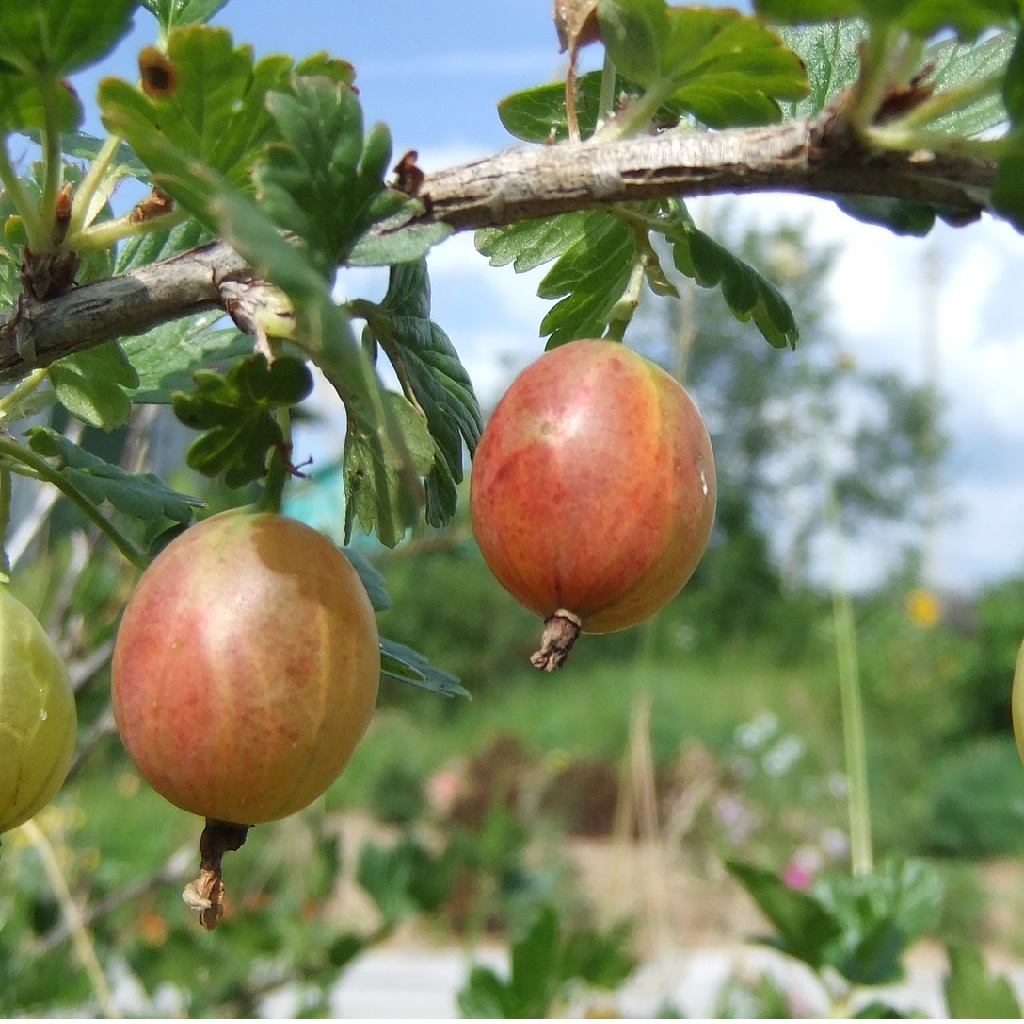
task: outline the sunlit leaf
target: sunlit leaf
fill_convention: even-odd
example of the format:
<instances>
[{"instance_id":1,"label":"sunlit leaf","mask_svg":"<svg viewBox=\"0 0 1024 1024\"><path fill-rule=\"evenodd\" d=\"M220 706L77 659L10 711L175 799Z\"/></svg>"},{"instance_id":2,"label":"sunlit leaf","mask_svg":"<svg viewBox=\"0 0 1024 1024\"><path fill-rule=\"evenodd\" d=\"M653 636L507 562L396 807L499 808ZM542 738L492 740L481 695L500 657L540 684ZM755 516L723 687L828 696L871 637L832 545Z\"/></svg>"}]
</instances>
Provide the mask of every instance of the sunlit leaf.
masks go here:
<instances>
[{"instance_id":1,"label":"sunlit leaf","mask_svg":"<svg viewBox=\"0 0 1024 1024\"><path fill-rule=\"evenodd\" d=\"M633 232L616 217L602 211L585 213L580 237L556 261L538 287L538 295L543 298L559 300L543 318L540 329L541 335L550 335L547 346L551 348L577 338L600 336L606 328L613 309L623 294L631 274L636 253Z\"/></svg>"},{"instance_id":2,"label":"sunlit leaf","mask_svg":"<svg viewBox=\"0 0 1024 1024\"><path fill-rule=\"evenodd\" d=\"M21 0L0 4L0 63L24 70L28 68L52 79L61 78L96 62L106 55L130 29L138 0Z\"/></svg>"},{"instance_id":3,"label":"sunlit leaf","mask_svg":"<svg viewBox=\"0 0 1024 1024\"><path fill-rule=\"evenodd\" d=\"M72 415L88 424L108 431L124 425L128 420L131 410L131 402L125 390L138 387L138 375L117 342L108 342L60 360L50 366L48 374L58 399Z\"/></svg>"}]
</instances>

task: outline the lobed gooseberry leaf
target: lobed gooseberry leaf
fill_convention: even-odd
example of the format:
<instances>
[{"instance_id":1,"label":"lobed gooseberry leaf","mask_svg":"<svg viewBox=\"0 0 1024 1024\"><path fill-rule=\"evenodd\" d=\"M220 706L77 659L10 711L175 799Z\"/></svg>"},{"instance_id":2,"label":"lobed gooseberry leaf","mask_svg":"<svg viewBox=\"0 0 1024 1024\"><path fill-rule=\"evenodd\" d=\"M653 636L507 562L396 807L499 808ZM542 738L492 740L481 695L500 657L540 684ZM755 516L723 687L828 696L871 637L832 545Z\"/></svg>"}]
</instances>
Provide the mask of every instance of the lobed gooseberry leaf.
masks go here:
<instances>
[{"instance_id":1,"label":"lobed gooseberry leaf","mask_svg":"<svg viewBox=\"0 0 1024 1024\"><path fill-rule=\"evenodd\" d=\"M124 239L120 246L114 272L120 275L142 266L146 266L209 241L211 236L198 221L190 219L174 228L147 232Z\"/></svg>"},{"instance_id":2,"label":"lobed gooseberry leaf","mask_svg":"<svg viewBox=\"0 0 1024 1024\"><path fill-rule=\"evenodd\" d=\"M377 222L394 215L410 203L406 194L385 188L383 179L391 160L391 136L384 124L373 125L364 138L361 105L351 86L320 77L296 77L292 92L270 92L265 103L274 119L280 137L268 149L256 172L263 207L282 228L295 234L306 244L311 262L327 277L345 260L357 237Z\"/></svg>"},{"instance_id":3,"label":"lobed gooseberry leaf","mask_svg":"<svg viewBox=\"0 0 1024 1024\"><path fill-rule=\"evenodd\" d=\"M131 401L125 389L137 388L139 382L138 375L118 342L110 341L59 360L50 366L47 372L58 399L68 412L85 423L109 431L127 423L131 410Z\"/></svg>"},{"instance_id":4,"label":"lobed gooseberry leaf","mask_svg":"<svg viewBox=\"0 0 1024 1024\"><path fill-rule=\"evenodd\" d=\"M192 394L174 392L170 401L176 415L187 427L204 432L187 448L186 461L193 470L210 477L222 474L228 487L238 487L264 476L268 450L284 442L281 428L273 413L276 409L297 404L312 391L312 376L303 361L283 355L269 364L263 354L255 354L238 362L225 374L203 368L194 374L195 390Z\"/></svg>"},{"instance_id":5,"label":"lobed gooseberry leaf","mask_svg":"<svg viewBox=\"0 0 1024 1024\"><path fill-rule=\"evenodd\" d=\"M811 893L789 887L772 872L743 862L727 861L725 866L731 875L741 884L776 930L777 934L758 938L759 942L774 947L817 970L829 962L829 948L841 934L841 925L835 916Z\"/></svg>"},{"instance_id":6,"label":"lobed gooseberry leaf","mask_svg":"<svg viewBox=\"0 0 1024 1024\"><path fill-rule=\"evenodd\" d=\"M920 37L928 37L942 30L951 29L962 39L976 39L989 28L1007 26L1019 16L1018 0L870 0L754 0L755 11L767 21L788 24L805 24L859 17L872 24L897 25Z\"/></svg>"},{"instance_id":7,"label":"lobed gooseberry leaf","mask_svg":"<svg viewBox=\"0 0 1024 1024\"><path fill-rule=\"evenodd\" d=\"M456 507L456 486L463 478L463 441L471 456L482 431L482 417L470 378L448 336L430 317L430 288L425 261L392 266L387 294L379 304L360 303L358 312L365 317L369 336L378 342L389 358L408 397L421 410L436 450L426 477L426 520L430 525L442 526L451 520Z\"/></svg>"},{"instance_id":8,"label":"lobed gooseberry leaf","mask_svg":"<svg viewBox=\"0 0 1024 1024\"><path fill-rule=\"evenodd\" d=\"M807 72L808 92L803 99L781 104L786 117L812 116L821 112L832 97L855 81L860 69L859 50L867 34L867 26L860 20L845 20L796 27L782 26L776 30L783 41L803 62Z\"/></svg>"},{"instance_id":9,"label":"lobed gooseberry leaf","mask_svg":"<svg viewBox=\"0 0 1024 1024\"><path fill-rule=\"evenodd\" d=\"M218 313L210 312L153 328L145 334L122 339L120 345L138 374L138 383L131 393L132 402L165 405L171 403L173 392L191 389L194 373L201 368L227 371L231 365L252 353L252 339L233 328L216 328L212 326L222 318Z\"/></svg>"},{"instance_id":10,"label":"lobed gooseberry leaf","mask_svg":"<svg viewBox=\"0 0 1024 1024\"><path fill-rule=\"evenodd\" d=\"M226 4L228 0L141 0L141 5L147 9L158 21L162 30L165 35L177 26L209 22Z\"/></svg>"},{"instance_id":11,"label":"lobed gooseberry leaf","mask_svg":"<svg viewBox=\"0 0 1024 1024\"><path fill-rule=\"evenodd\" d=\"M1014 34L1008 31L1000 31L977 43L964 43L951 39L942 39L925 50L924 63L933 69L928 79L940 91L950 90L988 78L1004 76L1014 47ZM962 109L951 112L929 123L929 127L965 137L974 137L1005 123L1008 117L1007 109L1001 94L991 94Z\"/></svg>"},{"instance_id":12,"label":"lobed gooseberry leaf","mask_svg":"<svg viewBox=\"0 0 1024 1024\"><path fill-rule=\"evenodd\" d=\"M674 83L668 99L691 113L706 126L717 128L772 123L782 118L778 100L798 101L808 94L807 72L800 58L787 47L776 33L755 19L728 8L692 7L672 7L669 13L669 35L665 42L663 75Z\"/></svg>"},{"instance_id":13,"label":"lobed gooseberry leaf","mask_svg":"<svg viewBox=\"0 0 1024 1024\"><path fill-rule=\"evenodd\" d=\"M193 517L192 510L203 506L201 501L171 489L152 473L132 474L83 449L50 427L32 427L26 431L30 448L43 457L56 460L57 467L68 479L71 485L97 505L105 501L125 515L145 521L154 521L164 518L180 523L189 523Z\"/></svg>"},{"instance_id":14,"label":"lobed gooseberry leaf","mask_svg":"<svg viewBox=\"0 0 1024 1024\"><path fill-rule=\"evenodd\" d=\"M471 695L459 683L457 677L432 665L423 655L404 645L381 637L380 643L381 655L381 676L423 689L449 696L455 696L471 699Z\"/></svg>"},{"instance_id":15,"label":"lobed gooseberry leaf","mask_svg":"<svg viewBox=\"0 0 1024 1024\"><path fill-rule=\"evenodd\" d=\"M1012 984L1004 977L989 977L983 956L977 948L961 944L951 944L948 948L949 972L944 979L943 986L949 1017L956 1019L1019 1019L1023 1014Z\"/></svg>"},{"instance_id":16,"label":"lobed gooseberry leaf","mask_svg":"<svg viewBox=\"0 0 1024 1024\"><path fill-rule=\"evenodd\" d=\"M413 472L417 479L432 473L435 467L435 445L422 412L398 392L384 392L391 420L397 425L406 453L401 454L394 450L390 440L385 440L381 459L379 444L365 434L351 429L345 434L344 457L346 487L345 536L349 536L356 521L367 534L373 532L381 543L392 548L402 539L409 524L404 506L411 483L406 477Z\"/></svg>"},{"instance_id":17,"label":"lobed gooseberry leaf","mask_svg":"<svg viewBox=\"0 0 1024 1024\"><path fill-rule=\"evenodd\" d=\"M661 228L673 243L673 261L678 270L704 287L719 286L730 310L739 321L753 320L764 338L775 348L795 347L799 332L790 306L775 286L751 266L697 228L687 212L680 205L677 218L673 224Z\"/></svg>"},{"instance_id":18,"label":"lobed gooseberry leaf","mask_svg":"<svg viewBox=\"0 0 1024 1024\"><path fill-rule=\"evenodd\" d=\"M549 335L547 349L578 338L601 336L629 280L636 257L635 239L632 231L619 219L604 211L592 211L585 214L580 236L557 260L539 285L537 295L542 298L559 300L545 315L540 326L540 335Z\"/></svg>"},{"instance_id":19,"label":"lobed gooseberry leaf","mask_svg":"<svg viewBox=\"0 0 1024 1024\"><path fill-rule=\"evenodd\" d=\"M172 30L167 40L168 88L148 92L121 79L107 78L100 82L98 97L104 124L112 133L122 135L153 173L167 169L160 165L167 145L218 173L242 189L248 185L248 173L273 129L273 121L264 104L268 90L287 86L292 67L290 59L276 54L254 61L249 46L234 46L228 30L202 25L190 25ZM160 182L167 192L194 212L193 198L173 174Z\"/></svg>"},{"instance_id":20,"label":"lobed gooseberry leaf","mask_svg":"<svg viewBox=\"0 0 1024 1024\"><path fill-rule=\"evenodd\" d=\"M106 56L129 31L138 0L20 0L0 4L0 64L54 80L74 73Z\"/></svg>"},{"instance_id":21,"label":"lobed gooseberry leaf","mask_svg":"<svg viewBox=\"0 0 1024 1024\"><path fill-rule=\"evenodd\" d=\"M600 0L598 11L602 38L621 75L647 92L636 102L646 108L667 103L688 112L711 128L773 123L781 118L779 100L797 101L808 94L807 77L802 62L775 33L756 19L729 8L665 6L664 0Z\"/></svg>"},{"instance_id":22,"label":"lobed gooseberry leaf","mask_svg":"<svg viewBox=\"0 0 1024 1024\"><path fill-rule=\"evenodd\" d=\"M586 214L581 211L547 218L522 221L509 227L479 229L474 236L474 243L479 252L489 257L490 266L503 266L512 263L516 272L521 273L554 260L583 237Z\"/></svg>"}]
</instances>

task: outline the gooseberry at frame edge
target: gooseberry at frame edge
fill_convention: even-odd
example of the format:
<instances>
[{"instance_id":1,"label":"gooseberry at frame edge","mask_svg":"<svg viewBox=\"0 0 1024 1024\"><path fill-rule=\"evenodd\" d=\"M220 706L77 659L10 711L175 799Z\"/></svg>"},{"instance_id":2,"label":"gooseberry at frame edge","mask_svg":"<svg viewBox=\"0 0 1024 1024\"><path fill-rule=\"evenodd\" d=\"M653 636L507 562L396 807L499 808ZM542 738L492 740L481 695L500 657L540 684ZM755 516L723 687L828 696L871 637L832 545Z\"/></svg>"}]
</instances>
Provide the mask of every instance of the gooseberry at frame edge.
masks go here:
<instances>
[{"instance_id":1,"label":"gooseberry at frame edge","mask_svg":"<svg viewBox=\"0 0 1024 1024\"><path fill-rule=\"evenodd\" d=\"M644 621L677 594L695 570L711 536L716 500L716 478L710 439L698 409L681 385L665 371L619 342L583 338L547 352L520 373L498 403L481 436L473 459L470 501L473 530L484 560L503 587L546 622L541 646L530 661L548 672L561 666L580 632L610 633Z\"/></svg>"},{"instance_id":2,"label":"gooseberry at frame edge","mask_svg":"<svg viewBox=\"0 0 1024 1024\"><path fill-rule=\"evenodd\" d=\"M30 610L15 597L6 586L0 586L0 833L8 831L30 819L52 800L67 778L76 738L77 716L74 695L67 667L46 632Z\"/></svg>"},{"instance_id":3,"label":"gooseberry at frame edge","mask_svg":"<svg viewBox=\"0 0 1024 1024\"><path fill-rule=\"evenodd\" d=\"M369 724L375 705L380 673L379 640L372 606L358 575L338 547L311 526L277 514L234 509L198 523L173 540L143 573L124 611L112 657L112 695L115 721L128 754L150 785L174 805L208 819L201 843L201 876L186 892L186 902L200 910L204 926L215 927L220 911L202 902L220 894L219 856L242 845L248 826L286 817L317 799L342 772Z\"/></svg>"}]
</instances>

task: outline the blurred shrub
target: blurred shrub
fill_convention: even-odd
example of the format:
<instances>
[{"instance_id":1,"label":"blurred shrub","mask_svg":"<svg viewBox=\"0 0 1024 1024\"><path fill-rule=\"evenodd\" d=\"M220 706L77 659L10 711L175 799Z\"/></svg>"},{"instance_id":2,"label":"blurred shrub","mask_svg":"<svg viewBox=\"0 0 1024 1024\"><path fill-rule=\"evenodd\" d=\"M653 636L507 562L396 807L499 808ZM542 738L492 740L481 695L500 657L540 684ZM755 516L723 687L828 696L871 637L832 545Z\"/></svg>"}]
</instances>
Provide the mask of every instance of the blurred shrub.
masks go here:
<instances>
[{"instance_id":1,"label":"blurred shrub","mask_svg":"<svg viewBox=\"0 0 1024 1024\"><path fill-rule=\"evenodd\" d=\"M376 566L383 575L393 606L378 616L382 635L415 648L439 666L457 675L471 693L496 683L509 665L520 666L535 648L540 629L539 620L516 603L494 579L471 541L454 532L438 534L376 559Z\"/></svg>"},{"instance_id":2,"label":"blurred shrub","mask_svg":"<svg viewBox=\"0 0 1024 1024\"><path fill-rule=\"evenodd\" d=\"M423 778L418 766L403 758L381 764L372 781L369 797L370 807L378 819L385 823L397 825L410 825L423 815L426 805Z\"/></svg>"},{"instance_id":3,"label":"blurred shrub","mask_svg":"<svg viewBox=\"0 0 1024 1024\"><path fill-rule=\"evenodd\" d=\"M960 710L961 723L966 733L1010 733L1012 729L1010 706L1010 692L1016 658L1024 633L1024 578L1017 577L994 584L983 591L971 609L971 644L958 672L961 689L966 698Z\"/></svg>"},{"instance_id":4,"label":"blurred shrub","mask_svg":"<svg viewBox=\"0 0 1024 1024\"><path fill-rule=\"evenodd\" d=\"M978 858L1020 853L1024 848L1024 774L1014 742L1006 737L976 740L942 755L931 764L931 827L924 839L925 848L944 855Z\"/></svg>"}]
</instances>

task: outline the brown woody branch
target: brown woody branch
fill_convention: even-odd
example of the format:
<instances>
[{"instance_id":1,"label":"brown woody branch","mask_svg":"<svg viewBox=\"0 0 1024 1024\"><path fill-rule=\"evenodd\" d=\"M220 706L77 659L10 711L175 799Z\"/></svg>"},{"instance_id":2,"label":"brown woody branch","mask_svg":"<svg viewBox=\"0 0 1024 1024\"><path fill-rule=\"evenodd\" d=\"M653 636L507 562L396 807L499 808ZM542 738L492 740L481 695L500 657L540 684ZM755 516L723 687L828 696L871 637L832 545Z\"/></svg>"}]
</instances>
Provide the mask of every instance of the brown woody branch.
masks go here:
<instances>
[{"instance_id":1,"label":"brown woody branch","mask_svg":"<svg viewBox=\"0 0 1024 1024\"><path fill-rule=\"evenodd\" d=\"M427 175L418 194L426 209L419 221L447 224L461 231L611 204L677 196L782 191L818 196L869 195L943 205L967 223L986 210L995 173L994 163L970 157L926 152L871 151L858 144L841 121L828 114L815 119L798 119L779 126L714 132L680 131L610 143L588 143L514 149ZM252 276L245 262L224 242L215 242L118 277L91 283L42 303L27 296L0 318L0 381L15 379L31 369L109 339L142 332L161 323L209 309L228 308L233 291L224 284Z\"/></svg>"}]
</instances>

